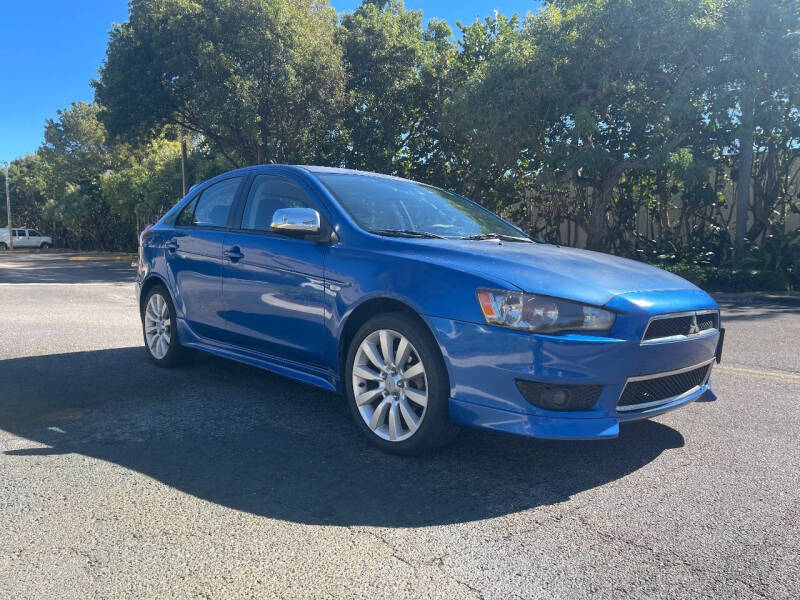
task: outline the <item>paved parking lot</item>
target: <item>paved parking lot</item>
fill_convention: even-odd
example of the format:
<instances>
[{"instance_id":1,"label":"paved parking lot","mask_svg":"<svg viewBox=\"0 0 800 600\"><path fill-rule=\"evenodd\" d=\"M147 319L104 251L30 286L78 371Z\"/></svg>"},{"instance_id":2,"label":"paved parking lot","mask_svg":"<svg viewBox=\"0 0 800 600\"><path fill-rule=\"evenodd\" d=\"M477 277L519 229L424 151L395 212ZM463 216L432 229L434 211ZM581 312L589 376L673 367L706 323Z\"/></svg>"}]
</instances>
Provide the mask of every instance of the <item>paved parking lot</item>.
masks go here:
<instances>
[{"instance_id":1,"label":"paved parking lot","mask_svg":"<svg viewBox=\"0 0 800 600\"><path fill-rule=\"evenodd\" d=\"M146 361L130 279L133 272L120 262L70 261L66 255L0 255L0 598L127 598L140 597L435 598L630 597L799 598L800 584L800 307L775 304L725 305L726 357L711 377L721 398L625 427L617 441L550 443L467 430L453 445L435 455L408 459L383 455L361 439L341 398L252 368L207 356L180 370L162 371Z\"/></svg>"}]
</instances>

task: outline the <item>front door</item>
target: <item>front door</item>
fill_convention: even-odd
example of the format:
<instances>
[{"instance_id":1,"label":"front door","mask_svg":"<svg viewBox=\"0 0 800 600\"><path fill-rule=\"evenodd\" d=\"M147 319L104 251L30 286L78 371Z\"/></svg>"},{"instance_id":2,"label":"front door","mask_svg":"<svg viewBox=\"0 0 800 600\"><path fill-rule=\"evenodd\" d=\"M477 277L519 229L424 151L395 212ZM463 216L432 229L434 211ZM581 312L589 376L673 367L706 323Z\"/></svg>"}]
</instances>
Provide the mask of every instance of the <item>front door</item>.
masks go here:
<instances>
[{"instance_id":1,"label":"front door","mask_svg":"<svg viewBox=\"0 0 800 600\"><path fill-rule=\"evenodd\" d=\"M25 229L18 229L13 231L14 235L14 246L20 248L29 246L29 240Z\"/></svg>"},{"instance_id":2,"label":"front door","mask_svg":"<svg viewBox=\"0 0 800 600\"><path fill-rule=\"evenodd\" d=\"M223 262L223 296L230 341L239 346L271 356L302 363L318 365L323 361L324 285L324 267L327 245L312 240L272 233L270 227L275 209L291 207L311 207L325 214L320 207L296 181L278 175L257 175L253 180L243 210L239 229L228 233L224 239Z\"/></svg>"},{"instance_id":3,"label":"front door","mask_svg":"<svg viewBox=\"0 0 800 600\"><path fill-rule=\"evenodd\" d=\"M166 259L173 282L176 308L195 335L214 340L224 338L225 330L222 301L222 251L229 215L243 177L232 177L213 184L205 189L183 209L176 219L174 229L166 244Z\"/></svg>"}]
</instances>

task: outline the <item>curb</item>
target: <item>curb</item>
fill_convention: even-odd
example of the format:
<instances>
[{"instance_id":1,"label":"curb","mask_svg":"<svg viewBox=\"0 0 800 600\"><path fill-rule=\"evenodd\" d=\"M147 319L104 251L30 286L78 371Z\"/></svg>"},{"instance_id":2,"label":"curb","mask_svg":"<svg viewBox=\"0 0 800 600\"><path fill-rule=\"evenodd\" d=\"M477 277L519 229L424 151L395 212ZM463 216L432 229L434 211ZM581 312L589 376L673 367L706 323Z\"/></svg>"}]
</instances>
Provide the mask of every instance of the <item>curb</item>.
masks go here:
<instances>
[{"instance_id":1,"label":"curb","mask_svg":"<svg viewBox=\"0 0 800 600\"><path fill-rule=\"evenodd\" d=\"M773 294L754 292L746 293L728 292L726 293L712 293L713 298L720 303L751 304L769 304L785 306L795 306L800 308L800 296L796 295L789 295Z\"/></svg>"},{"instance_id":2,"label":"curb","mask_svg":"<svg viewBox=\"0 0 800 600\"><path fill-rule=\"evenodd\" d=\"M77 262L102 262L125 261L129 261L134 257L130 254L121 254L99 255L92 255L78 254L69 256L66 260Z\"/></svg>"}]
</instances>

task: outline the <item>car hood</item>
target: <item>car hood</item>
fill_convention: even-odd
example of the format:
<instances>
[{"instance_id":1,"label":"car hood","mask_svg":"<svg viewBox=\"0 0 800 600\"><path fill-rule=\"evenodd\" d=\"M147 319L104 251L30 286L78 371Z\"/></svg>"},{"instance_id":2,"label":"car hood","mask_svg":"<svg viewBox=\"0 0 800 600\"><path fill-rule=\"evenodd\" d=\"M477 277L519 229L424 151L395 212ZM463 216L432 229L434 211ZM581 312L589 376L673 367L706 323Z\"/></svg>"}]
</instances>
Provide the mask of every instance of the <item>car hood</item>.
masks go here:
<instances>
[{"instance_id":1,"label":"car hood","mask_svg":"<svg viewBox=\"0 0 800 600\"><path fill-rule=\"evenodd\" d=\"M548 244L487 241L437 240L404 240L412 243L430 258L444 264L496 280L501 280L524 291L578 301L599 306L605 305L616 296L633 292L680 290L698 291L697 287L680 277L658 268L636 261L602 253Z\"/></svg>"}]
</instances>

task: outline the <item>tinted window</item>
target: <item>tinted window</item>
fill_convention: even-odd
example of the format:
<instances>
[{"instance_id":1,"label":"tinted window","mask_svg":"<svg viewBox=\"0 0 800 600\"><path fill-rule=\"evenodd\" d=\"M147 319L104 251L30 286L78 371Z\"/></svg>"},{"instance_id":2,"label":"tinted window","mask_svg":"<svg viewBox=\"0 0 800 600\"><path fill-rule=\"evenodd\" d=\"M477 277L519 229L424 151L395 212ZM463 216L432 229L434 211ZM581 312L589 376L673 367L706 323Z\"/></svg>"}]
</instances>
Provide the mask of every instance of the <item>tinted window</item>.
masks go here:
<instances>
[{"instance_id":1,"label":"tinted window","mask_svg":"<svg viewBox=\"0 0 800 600\"><path fill-rule=\"evenodd\" d=\"M194 211L193 225L200 226L223 227L227 226L228 214L235 198L236 192L241 181L241 177L236 177L214 184L201 193Z\"/></svg>"},{"instance_id":2,"label":"tinted window","mask_svg":"<svg viewBox=\"0 0 800 600\"><path fill-rule=\"evenodd\" d=\"M25 235L24 230L13 230L13 231L12 235L16 237L25 237Z\"/></svg>"},{"instance_id":3,"label":"tinted window","mask_svg":"<svg viewBox=\"0 0 800 600\"><path fill-rule=\"evenodd\" d=\"M527 237L517 229L489 211L458 195L441 189L407 180L367 175L332 173L317 173L318 177L360 226L368 230L408 230L457 238L486 234L497 234L515 237Z\"/></svg>"},{"instance_id":4,"label":"tinted window","mask_svg":"<svg viewBox=\"0 0 800 600\"><path fill-rule=\"evenodd\" d=\"M28 235L32 237L39 237L40 234L34 230L28 230Z\"/></svg>"},{"instance_id":5,"label":"tinted window","mask_svg":"<svg viewBox=\"0 0 800 600\"><path fill-rule=\"evenodd\" d=\"M194 212L195 207L197 203L197 198L194 198L183 208L175 220L175 224L179 226L188 226L193 224Z\"/></svg>"},{"instance_id":6,"label":"tinted window","mask_svg":"<svg viewBox=\"0 0 800 600\"><path fill-rule=\"evenodd\" d=\"M293 207L305 207L316 208L302 189L296 184L286 179L272 176L257 176L254 180L246 203L241 225L242 229L269 231L274 212L279 209Z\"/></svg>"}]
</instances>

